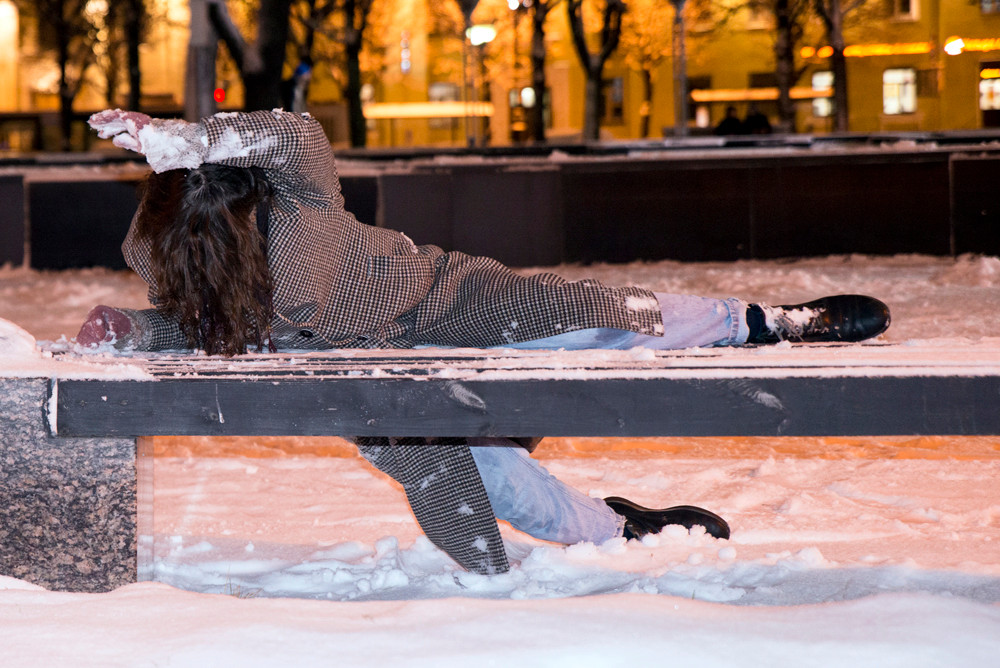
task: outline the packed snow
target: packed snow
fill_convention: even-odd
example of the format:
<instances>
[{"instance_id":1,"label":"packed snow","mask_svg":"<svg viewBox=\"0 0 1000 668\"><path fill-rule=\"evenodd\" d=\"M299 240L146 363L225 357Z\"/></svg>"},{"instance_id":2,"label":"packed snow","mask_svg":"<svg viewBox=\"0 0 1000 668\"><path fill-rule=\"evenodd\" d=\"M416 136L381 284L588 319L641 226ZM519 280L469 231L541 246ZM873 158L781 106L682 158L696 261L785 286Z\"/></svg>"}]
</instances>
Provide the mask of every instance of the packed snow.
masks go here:
<instances>
[{"instance_id":1,"label":"packed snow","mask_svg":"<svg viewBox=\"0 0 1000 668\"><path fill-rule=\"evenodd\" d=\"M399 486L363 461L349 443L338 438L158 438L155 442L155 580L96 595L49 591L0 574L0 654L4 666L316 666L423 665L626 666L1000 666L1000 437L895 437L869 438L546 439L534 454L559 478L593 496L626 496L646 505L699 504L721 513L734 529L728 542L673 527L640 541L564 546L538 541L501 526L513 570L495 578L465 573L421 536ZM792 261L689 264L669 262L545 269L572 279L590 276L615 285L635 284L661 291L793 303L840 291L873 294L890 304L894 323L880 339L898 352L960 360L1000 346L995 326L1000 308L1000 259L986 256L877 258L845 256ZM93 304L144 307L146 287L132 274L95 269L52 273L0 267L0 375L52 363L43 350L72 346L71 339Z\"/></svg>"}]
</instances>

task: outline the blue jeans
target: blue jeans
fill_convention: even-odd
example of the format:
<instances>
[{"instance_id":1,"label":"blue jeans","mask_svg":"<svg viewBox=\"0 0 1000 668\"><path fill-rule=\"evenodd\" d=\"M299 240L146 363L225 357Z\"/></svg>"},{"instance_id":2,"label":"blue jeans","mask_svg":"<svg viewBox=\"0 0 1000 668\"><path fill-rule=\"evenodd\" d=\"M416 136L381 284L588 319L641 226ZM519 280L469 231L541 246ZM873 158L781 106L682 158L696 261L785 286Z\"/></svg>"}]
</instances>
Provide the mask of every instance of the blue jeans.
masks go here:
<instances>
[{"instance_id":1,"label":"blue jeans","mask_svg":"<svg viewBox=\"0 0 1000 668\"><path fill-rule=\"evenodd\" d=\"M496 347L535 350L627 349L641 347L661 350L716 346L737 345L745 343L749 335L745 316L747 302L733 298L722 300L684 295L654 293L660 305L665 334L661 337L608 328L583 329L545 338Z\"/></svg>"},{"instance_id":2,"label":"blue jeans","mask_svg":"<svg viewBox=\"0 0 1000 668\"><path fill-rule=\"evenodd\" d=\"M622 535L624 519L613 511L600 499L589 497L559 481L512 441L502 438L472 438L471 450L495 515L519 530L540 539L569 544L587 541L597 543ZM615 329L587 329L502 347L521 349L625 349L639 347L666 349L743 344L749 336L745 316L747 303L736 299L718 300L691 296L656 293L663 315L665 336L656 337Z\"/></svg>"}]
</instances>

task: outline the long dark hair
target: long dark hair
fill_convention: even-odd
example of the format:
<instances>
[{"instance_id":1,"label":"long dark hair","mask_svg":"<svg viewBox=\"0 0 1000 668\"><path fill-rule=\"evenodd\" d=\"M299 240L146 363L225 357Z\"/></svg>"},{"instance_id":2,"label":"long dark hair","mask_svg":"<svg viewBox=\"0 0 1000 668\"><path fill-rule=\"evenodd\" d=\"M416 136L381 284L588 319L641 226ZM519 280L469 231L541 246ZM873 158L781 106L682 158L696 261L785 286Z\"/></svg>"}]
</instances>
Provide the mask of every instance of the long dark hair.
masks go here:
<instances>
[{"instance_id":1,"label":"long dark hair","mask_svg":"<svg viewBox=\"0 0 1000 668\"><path fill-rule=\"evenodd\" d=\"M137 233L151 244L151 262L159 308L177 317L190 345L211 354L240 355L253 345L259 353L266 342L272 352L269 324L273 316L272 283L266 256L266 241L255 223L254 212L269 206L271 190L262 170L205 164L196 169L178 169L150 175L143 190L140 212L137 221Z\"/></svg>"}]
</instances>

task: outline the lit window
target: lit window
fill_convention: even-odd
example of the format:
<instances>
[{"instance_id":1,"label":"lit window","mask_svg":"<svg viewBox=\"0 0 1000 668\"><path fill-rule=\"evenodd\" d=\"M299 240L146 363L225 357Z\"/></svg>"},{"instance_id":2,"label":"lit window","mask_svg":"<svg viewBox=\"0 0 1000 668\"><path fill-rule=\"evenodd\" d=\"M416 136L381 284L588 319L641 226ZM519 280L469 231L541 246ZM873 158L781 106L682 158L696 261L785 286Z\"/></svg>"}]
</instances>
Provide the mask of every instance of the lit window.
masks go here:
<instances>
[{"instance_id":1,"label":"lit window","mask_svg":"<svg viewBox=\"0 0 1000 668\"><path fill-rule=\"evenodd\" d=\"M883 112L887 115L894 115L912 113L916 111L917 102L916 87L916 71L912 68L886 69L883 74Z\"/></svg>"},{"instance_id":2,"label":"lit window","mask_svg":"<svg viewBox=\"0 0 1000 668\"><path fill-rule=\"evenodd\" d=\"M1000 13L1000 0L980 0L981 12L985 14Z\"/></svg>"},{"instance_id":3,"label":"lit window","mask_svg":"<svg viewBox=\"0 0 1000 668\"><path fill-rule=\"evenodd\" d=\"M893 0L893 7L894 17L898 20L915 20L919 18L919 0Z\"/></svg>"},{"instance_id":4,"label":"lit window","mask_svg":"<svg viewBox=\"0 0 1000 668\"><path fill-rule=\"evenodd\" d=\"M832 71L819 71L812 74L811 86L814 91L827 91L833 88L834 79ZM828 117L832 116L833 108L832 97L814 97L812 103L812 108L813 116L818 117Z\"/></svg>"},{"instance_id":5,"label":"lit window","mask_svg":"<svg viewBox=\"0 0 1000 668\"><path fill-rule=\"evenodd\" d=\"M980 98L980 109L984 111L995 110L1000 110L1000 78L993 78L991 79L981 79L979 84Z\"/></svg>"},{"instance_id":6,"label":"lit window","mask_svg":"<svg viewBox=\"0 0 1000 668\"><path fill-rule=\"evenodd\" d=\"M710 110L708 106L704 104L700 104L695 107L695 123L697 128L706 128L710 127L711 123Z\"/></svg>"}]
</instances>

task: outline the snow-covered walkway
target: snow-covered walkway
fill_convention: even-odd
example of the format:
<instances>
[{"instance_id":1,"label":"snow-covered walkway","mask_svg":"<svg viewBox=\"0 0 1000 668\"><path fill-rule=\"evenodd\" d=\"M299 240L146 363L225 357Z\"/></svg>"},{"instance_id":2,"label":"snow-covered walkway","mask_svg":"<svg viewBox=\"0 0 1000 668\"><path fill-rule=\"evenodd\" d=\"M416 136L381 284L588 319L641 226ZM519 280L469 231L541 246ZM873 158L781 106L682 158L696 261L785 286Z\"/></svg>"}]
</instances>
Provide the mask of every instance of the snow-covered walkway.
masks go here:
<instances>
[{"instance_id":1,"label":"snow-covered walkway","mask_svg":"<svg viewBox=\"0 0 1000 668\"><path fill-rule=\"evenodd\" d=\"M734 528L730 542L673 529L640 542L565 547L537 542L503 526L514 569L491 579L462 572L420 535L399 487L358 458L351 445L337 438L156 439L157 583L138 583L104 595L49 592L0 576L0 655L4 666L316 666L421 665L636 666L1000 666L1000 438L900 437L870 438L548 439L535 454L559 477L591 495L625 495L647 504L699 503L721 512ZM1000 258L905 258L836 257L801 261L695 265L664 263L555 269L568 278L592 276L613 284L633 283L665 291L795 302L834 292L864 292L883 298L893 309L894 324L881 340L915 364L984 363L977 351L999 348ZM72 336L93 303L142 307L145 289L133 276L103 271L44 273L5 268L0 269L0 318L16 323L44 342ZM50 362L14 345L0 355L0 374Z\"/></svg>"}]
</instances>

